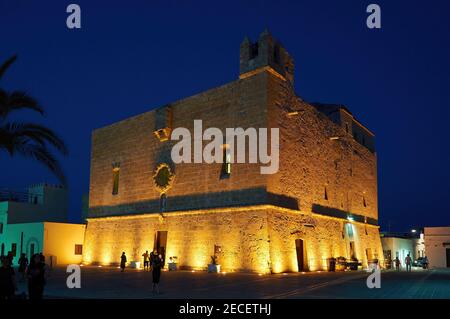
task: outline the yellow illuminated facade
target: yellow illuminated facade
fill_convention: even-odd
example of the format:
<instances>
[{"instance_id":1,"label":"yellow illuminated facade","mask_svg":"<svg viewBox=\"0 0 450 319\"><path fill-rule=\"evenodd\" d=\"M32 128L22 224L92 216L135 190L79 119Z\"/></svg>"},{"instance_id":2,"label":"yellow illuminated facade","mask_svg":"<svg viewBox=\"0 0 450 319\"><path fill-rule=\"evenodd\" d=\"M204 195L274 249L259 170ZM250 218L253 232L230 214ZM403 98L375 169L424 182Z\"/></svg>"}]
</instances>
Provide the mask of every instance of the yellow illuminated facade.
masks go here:
<instances>
[{"instance_id":1,"label":"yellow illuminated facade","mask_svg":"<svg viewBox=\"0 0 450 319\"><path fill-rule=\"evenodd\" d=\"M377 168L373 134L359 123L345 107L338 105L309 104L298 97L293 90L294 62L284 48L268 32L260 35L257 48L247 38L241 43L240 76L238 80L94 131L92 137L92 148L88 223L85 237L83 259L85 263L104 265L119 264L121 252L125 252L129 261L141 261L143 252L156 249L165 256L166 263L172 256L180 269L205 270L215 255L223 272L252 271L262 274L296 271L318 271L327 269L329 257L355 258L366 267L370 259L383 259L378 227ZM279 128L279 171L271 175L260 174L260 163L235 163L224 151L225 163L191 163L173 164L170 151L175 142L160 132L171 132L179 126L193 132L194 119L203 119L203 128L216 127L223 131L228 127ZM120 167L120 186L112 185L111 168Z\"/></svg>"}]
</instances>

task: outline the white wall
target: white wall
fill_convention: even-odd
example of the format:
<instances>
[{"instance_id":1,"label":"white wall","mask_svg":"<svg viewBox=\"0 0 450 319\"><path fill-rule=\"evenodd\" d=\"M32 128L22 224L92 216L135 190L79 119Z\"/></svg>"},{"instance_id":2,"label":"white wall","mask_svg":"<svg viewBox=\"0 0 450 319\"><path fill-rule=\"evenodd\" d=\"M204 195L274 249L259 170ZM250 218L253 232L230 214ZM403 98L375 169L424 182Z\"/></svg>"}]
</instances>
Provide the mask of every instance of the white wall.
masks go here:
<instances>
[{"instance_id":1,"label":"white wall","mask_svg":"<svg viewBox=\"0 0 450 319\"><path fill-rule=\"evenodd\" d=\"M383 248L383 251L391 250L392 261L398 256L401 262L401 266L405 268L405 259L408 253L412 259L416 259L415 253L416 247L415 243L416 239L412 239L393 237L382 237L381 240Z\"/></svg>"},{"instance_id":2,"label":"white wall","mask_svg":"<svg viewBox=\"0 0 450 319\"><path fill-rule=\"evenodd\" d=\"M54 223L46 222L44 225L44 255L48 257L52 256L56 256L56 262L58 265L75 264L81 263L82 259L82 255L75 255L75 245L83 245L86 225L82 224Z\"/></svg>"},{"instance_id":3,"label":"white wall","mask_svg":"<svg viewBox=\"0 0 450 319\"><path fill-rule=\"evenodd\" d=\"M425 227L424 231L425 245L426 254L429 261L429 268L444 268L448 267L446 257L446 250L450 248L450 227Z\"/></svg>"},{"instance_id":4,"label":"white wall","mask_svg":"<svg viewBox=\"0 0 450 319\"><path fill-rule=\"evenodd\" d=\"M13 260L13 264L17 265L18 260L20 257L21 252L25 253L29 259L31 252L30 253L31 244L34 244L34 253L38 253L43 252L43 240L44 228L43 223L28 223L24 224L8 224L7 228L6 239L6 253L11 250L13 242L17 245L16 255ZM23 233L23 239L21 238Z\"/></svg>"}]
</instances>

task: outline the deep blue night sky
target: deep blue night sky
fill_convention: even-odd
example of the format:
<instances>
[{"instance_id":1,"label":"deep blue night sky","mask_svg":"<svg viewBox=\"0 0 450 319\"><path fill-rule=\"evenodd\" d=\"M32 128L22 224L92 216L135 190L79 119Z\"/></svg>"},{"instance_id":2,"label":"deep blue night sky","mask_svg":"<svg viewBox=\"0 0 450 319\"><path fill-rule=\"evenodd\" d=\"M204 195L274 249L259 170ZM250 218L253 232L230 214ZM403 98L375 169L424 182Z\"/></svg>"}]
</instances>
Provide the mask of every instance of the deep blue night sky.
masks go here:
<instances>
[{"instance_id":1,"label":"deep blue night sky","mask_svg":"<svg viewBox=\"0 0 450 319\"><path fill-rule=\"evenodd\" d=\"M36 97L47 110L47 117L43 120L31 113L16 114L21 119L41 121L61 134L70 147L70 156L61 160L68 176L71 195L71 219L79 220L82 193L88 193L89 177L90 133L94 129L237 79L239 64L239 45L246 34L254 41L266 27L281 41L296 61L296 91L305 100L345 104L359 120L376 134L379 170L379 212L382 229L386 229L389 221L392 230L407 230L412 227L450 225L450 153L449 149L450 53L449 35L450 29L450 2L444 0L428 1L349 1L123 1L46 1L0 0L0 61L17 52L19 58L0 83L5 89L23 89ZM24 188L29 184L43 181L56 182L55 178L38 164L17 158L11 159L4 152L0 156L0 187ZM382 30L370 30L365 26L366 8L369 3L378 3L382 10ZM82 12L82 30L66 29L66 6L71 3L80 4Z\"/></svg>"}]
</instances>

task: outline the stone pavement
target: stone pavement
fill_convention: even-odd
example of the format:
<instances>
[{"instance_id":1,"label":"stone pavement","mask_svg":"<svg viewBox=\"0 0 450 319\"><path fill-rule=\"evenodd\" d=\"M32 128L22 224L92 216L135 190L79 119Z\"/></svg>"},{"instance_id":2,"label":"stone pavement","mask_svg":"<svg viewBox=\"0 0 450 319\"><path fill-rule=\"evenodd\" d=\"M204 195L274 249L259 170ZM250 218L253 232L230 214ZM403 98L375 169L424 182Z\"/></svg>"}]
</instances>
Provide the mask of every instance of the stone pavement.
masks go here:
<instances>
[{"instance_id":1,"label":"stone pavement","mask_svg":"<svg viewBox=\"0 0 450 319\"><path fill-rule=\"evenodd\" d=\"M152 294L151 273L140 270L128 269L122 274L118 268L104 267L85 267L82 270L80 289L67 289L65 268L59 267L52 270L45 291L46 298L134 298L138 299L147 298L187 298L191 299L204 298L225 298L229 299L252 298L380 298L450 298L450 270L417 270L410 273L389 271L383 271L381 275L381 289L369 289L366 285L367 273L362 271L333 273L321 272L292 273L271 275L261 275L249 273L237 273L213 274L200 271L194 272L185 271L167 272L162 272L160 288L160 294ZM26 286L23 281L19 286L19 292L25 291Z\"/></svg>"}]
</instances>

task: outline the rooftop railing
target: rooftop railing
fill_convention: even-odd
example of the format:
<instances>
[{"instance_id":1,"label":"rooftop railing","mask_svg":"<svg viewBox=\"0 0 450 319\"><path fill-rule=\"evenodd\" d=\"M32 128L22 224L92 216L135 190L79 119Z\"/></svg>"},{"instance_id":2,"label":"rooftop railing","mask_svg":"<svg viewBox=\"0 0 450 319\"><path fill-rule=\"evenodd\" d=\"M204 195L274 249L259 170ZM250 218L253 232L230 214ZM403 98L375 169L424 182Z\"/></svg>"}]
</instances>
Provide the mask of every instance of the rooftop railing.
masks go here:
<instances>
[{"instance_id":1,"label":"rooftop railing","mask_svg":"<svg viewBox=\"0 0 450 319\"><path fill-rule=\"evenodd\" d=\"M29 192L19 191L4 189L0 189L0 202L4 202L6 201L13 202L17 202L33 204L42 204L42 200L43 198L41 194L34 194Z\"/></svg>"}]
</instances>

